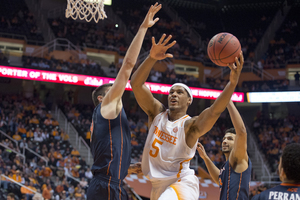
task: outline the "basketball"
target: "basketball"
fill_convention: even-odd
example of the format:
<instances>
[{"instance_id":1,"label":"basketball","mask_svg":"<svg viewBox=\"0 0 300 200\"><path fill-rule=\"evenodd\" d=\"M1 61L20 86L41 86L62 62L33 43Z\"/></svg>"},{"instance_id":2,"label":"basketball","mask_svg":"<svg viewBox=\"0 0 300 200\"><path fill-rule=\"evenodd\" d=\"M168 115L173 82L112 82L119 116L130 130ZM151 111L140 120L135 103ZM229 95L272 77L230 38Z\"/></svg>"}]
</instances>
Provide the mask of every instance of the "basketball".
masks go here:
<instances>
[{"instance_id":1,"label":"basketball","mask_svg":"<svg viewBox=\"0 0 300 200\"><path fill-rule=\"evenodd\" d=\"M239 40L233 35L229 33L223 32L218 34L211 38L210 42L208 43L207 52L209 57L212 62L219 66L227 66L228 63L234 63L235 61L235 57L239 57L239 55L241 51L241 46Z\"/></svg>"}]
</instances>

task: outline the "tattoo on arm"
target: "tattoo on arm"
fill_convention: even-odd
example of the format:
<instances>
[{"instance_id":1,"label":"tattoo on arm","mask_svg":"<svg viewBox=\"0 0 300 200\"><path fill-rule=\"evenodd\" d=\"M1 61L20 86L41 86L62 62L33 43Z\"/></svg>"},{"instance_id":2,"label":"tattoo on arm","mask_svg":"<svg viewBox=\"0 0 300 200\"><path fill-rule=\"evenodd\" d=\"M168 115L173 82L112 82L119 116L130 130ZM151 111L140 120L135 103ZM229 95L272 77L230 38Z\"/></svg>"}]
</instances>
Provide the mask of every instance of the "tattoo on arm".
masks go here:
<instances>
[{"instance_id":1,"label":"tattoo on arm","mask_svg":"<svg viewBox=\"0 0 300 200\"><path fill-rule=\"evenodd\" d=\"M160 113L165 111L166 109L162 103L159 110Z\"/></svg>"},{"instance_id":2,"label":"tattoo on arm","mask_svg":"<svg viewBox=\"0 0 300 200\"><path fill-rule=\"evenodd\" d=\"M158 110L160 112L156 113L153 113L149 111L148 110L149 114L148 116L151 120L152 122L156 116L157 115L160 113L165 111L166 109L162 103Z\"/></svg>"}]
</instances>

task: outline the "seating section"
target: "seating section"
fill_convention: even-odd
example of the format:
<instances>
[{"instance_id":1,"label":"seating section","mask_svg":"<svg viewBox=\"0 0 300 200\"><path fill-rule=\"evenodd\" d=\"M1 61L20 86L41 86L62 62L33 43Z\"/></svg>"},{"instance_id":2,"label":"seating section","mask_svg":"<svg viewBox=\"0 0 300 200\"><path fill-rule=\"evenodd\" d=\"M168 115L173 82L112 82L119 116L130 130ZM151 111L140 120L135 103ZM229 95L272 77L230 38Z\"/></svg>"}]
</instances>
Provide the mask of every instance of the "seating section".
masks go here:
<instances>
[{"instance_id":1,"label":"seating section","mask_svg":"<svg viewBox=\"0 0 300 200\"><path fill-rule=\"evenodd\" d=\"M45 198L50 194L50 199L53 197L66 195L70 197L77 197L86 198L85 192L88 183L92 176L91 172L84 159L80 157L80 153L69 143L69 136L60 128L59 124L53 117L51 113L41 101L37 98L30 98L28 99L18 95L6 96L1 95L0 112L1 119L0 126L0 130L4 132L13 139L17 141L17 145L4 135L0 134L1 144L10 148L7 149L0 145L0 169L3 174L26 186L41 192ZM21 199L29 195L31 200L31 194L27 190L23 189L2 177L2 186L0 194L4 196L11 191ZM29 148L32 151L25 150L25 162L24 165L22 156L24 146ZM70 176L80 179L80 182L75 181L67 176ZM38 154L42 157L37 157L33 152ZM14 153L19 152L19 154Z\"/></svg>"},{"instance_id":2,"label":"seating section","mask_svg":"<svg viewBox=\"0 0 300 200\"><path fill-rule=\"evenodd\" d=\"M203 51L199 47L199 41L192 41L189 35L189 30L184 30L180 25L179 21L175 19L171 19L162 9L156 16L161 19L153 27L149 29L146 35L143 47L146 51L150 50L152 44L151 39L152 36L158 41L162 35L164 33L168 35L173 35L172 40L176 40L178 43L169 50L170 53L174 54L174 58L188 60L193 60L202 61L205 56ZM126 25L133 34L137 34L136 33L146 14L151 4L150 2L145 3L138 0L133 0L131 4L124 4L122 0L115 0L113 6L114 12L124 21Z\"/></svg>"},{"instance_id":3,"label":"seating section","mask_svg":"<svg viewBox=\"0 0 300 200\"><path fill-rule=\"evenodd\" d=\"M1 51L0 49L0 65L9 65L9 62L6 55L2 52Z\"/></svg>"},{"instance_id":4,"label":"seating section","mask_svg":"<svg viewBox=\"0 0 300 200\"><path fill-rule=\"evenodd\" d=\"M26 36L27 40L30 40L26 42L28 43L32 43L29 41L44 41L40 28L37 26L35 18L33 14L29 10L24 0L11 0L7 1L3 1L1 4L0 11L0 33L7 33L5 34L0 34L2 38L3 37L12 37L6 34L10 34L14 34L24 36ZM24 39L21 36L20 39Z\"/></svg>"},{"instance_id":5,"label":"seating section","mask_svg":"<svg viewBox=\"0 0 300 200\"><path fill-rule=\"evenodd\" d=\"M260 113L259 112L256 119L253 123L254 134L256 137L259 147L261 151L265 156L266 160L268 161L269 165L273 172L275 172L277 168L279 161L279 157L282 151L287 144L294 143L299 143L300 141L299 133L300 133L299 125L300 121L297 117L292 115L288 115L284 118L272 117L274 118L269 118L269 116L265 116Z\"/></svg>"},{"instance_id":6,"label":"seating section","mask_svg":"<svg viewBox=\"0 0 300 200\"><path fill-rule=\"evenodd\" d=\"M72 19L59 18L55 19L47 19L54 33L57 38L65 38L77 46L94 48L115 51L119 52L120 54L124 55L128 46L124 38L125 34L124 29L121 29L116 26L116 23L111 22L107 20L97 24L93 22L88 23L84 22L77 22Z\"/></svg>"},{"instance_id":7,"label":"seating section","mask_svg":"<svg viewBox=\"0 0 300 200\"><path fill-rule=\"evenodd\" d=\"M203 43L206 44L204 49L206 54L206 47L210 39L215 35L221 32L227 32L231 33L236 36L239 40L241 44L243 53L244 53L245 60L253 60L254 55L253 53L260 39L263 35L266 29L275 15L275 13L279 10L280 6L265 6L261 8L255 6L251 8L251 6L242 8L234 5L230 6L226 6L208 5L200 8L198 7L184 6L180 4L172 5L179 15L181 17L187 21L200 35ZM207 58L206 62L210 62ZM252 14L255 12L255 15Z\"/></svg>"},{"instance_id":8,"label":"seating section","mask_svg":"<svg viewBox=\"0 0 300 200\"><path fill-rule=\"evenodd\" d=\"M289 80L287 79L283 80L278 80L260 81L244 81L242 85L242 91L245 92L260 92L279 91L287 91L289 87Z\"/></svg>"},{"instance_id":9,"label":"seating section","mask_svg":"<svg viewBox=\"0 0 300 200\"><path fill-rule=\"evenodd\" d=\"M58 60L54 58L50 58L49 56L45 56L44 58L27 56L22 56L23 67L28 68L32 68L45 70L67 72L81 74L102 76L106 77L108 76L105 72L101 65L101 63L97 63L92 60L86 59L76 60L71 57L66 60ZM193 76L184 74L184 75L180 74L176 74L175 70L167 68L166 70L162 72L153 69L151 72L147 81L152 82L171 84L178 82L182 82L192 87L200 87L201 85L199 80ZM120 69L120 63L116 66L112 63L109 67L108 65L109 70L114 72Z\"/></svg>"},{"instance_id":10,"label":"seating section","mask_svg":"<svg viewBox=\"0 0 300 200\"><path fill-rule=\"evenodd\" d=\"M66 59L67 60L59 60L52 57L46 56L44 58L27 56L22 56L23 67L28 68L32 68L46 70L55 71L66 72L82 74L91 75L103 76L107 76L101 67L101 64L88 59L75 60L75 59L71 57Z\"/></svg>"},{"instance_id":11,"label":"seating section","mask_svg":"<svg viewBox=\"0 0 300 200\"><path fill-rule=\"evenodd\" d=\"M299 37L300 31L300 23L299 14L300 4L295 4L297 5L293 5L287 16L282 24L281 28L276 32L275 37L269 44L268 50L264 56L261 61L263 65L264 69L275 68L285 68L286 64L290 64L299 63L300 55L300 41Z\"/></svg>"}]
</instances>

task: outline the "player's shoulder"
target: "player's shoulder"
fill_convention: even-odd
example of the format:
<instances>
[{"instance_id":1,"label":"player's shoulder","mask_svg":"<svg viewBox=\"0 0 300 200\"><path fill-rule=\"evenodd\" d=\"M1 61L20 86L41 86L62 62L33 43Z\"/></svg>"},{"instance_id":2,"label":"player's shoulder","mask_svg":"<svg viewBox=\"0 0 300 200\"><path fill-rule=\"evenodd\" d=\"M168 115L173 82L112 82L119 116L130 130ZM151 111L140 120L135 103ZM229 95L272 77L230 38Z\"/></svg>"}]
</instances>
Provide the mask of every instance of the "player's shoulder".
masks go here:
<instances>
[{"instance_id":1,"label":"player's shoulder","mask_svg":"<svg viewBox=\"0 0 300 200\"><path fill-rule=\"evenodd\" d=\"M154 117L154 120L158 120L158 121L162 120L166 120L168 117L168 110L164 110L160 112Z\"/></svg>"},{"instance_id":2,"label":"player's shoulder","mask_svg":"<svg viewBox=\"0 0 300 200\"><path fill-rule=\"evenodd\" d=\"M149 125L150 123L152 127L153 124L155 126L159 124L157 123L161 123L162 120L166 120L167 118L167 110L163 111L154 116L149 116Z\"/></svg>"},{"instance_id":3,"label":"player's shoulder","mask_svg":"<svg viewBox=\"0 0 300 200\"><path fill-rule=\"evenodd\" d=\"M261 199L260 196L262 193L260 194L258 194L252 197L251 200L260 200Z\"/></svg>"},{"instance_id":4,"label":"player's shoulder","mask_svg":"<svg viewBox=\"0 0 300 200\"><path fill-rule=\"evenodd\" d=\"M300 190L297 189L300 188L300 186L289 186L292 188L288 188L284 185L278 185L274 187L266 190L257 195L256 195L250 200L260 200L271 199L268 197L273 197L274 199L277 198L273 196L280 195L284 195L286 191L286 194L289 194L289 192L295 193L299 194ZM296 191L295 189L296 187ZM279 194L280 193L282 194Z\"/></svg>"},{"instance_id":5,"label":"player's shoulder","mask_svg":"<svg viewBox=\"0 0 300 200\"><path fill-rule=\"evenodd\" d=\"M197 132L196 129L197 131L197 127L195 123L199 116L190 117L191 116L187 117L187 118L184 123L184 126L186 133L187 131L192 132Z\"/></svg>"},{"instance_id":6,"label":"player's shoulder","mask_svg":"<svg viewBox=\"0 0 300 200\"><path fill-rule=\"evenodd\" d=\"M192 125L194 122L195 124L195 122L198 118L200 116L195 116L193 117L189 116L186 118L185 125L187 126Z\"/></svg>"},{"instance_id":7,"label":"player's shoulder","mask_svg":"<svg viewBox=\"0 0 300 200\"><path fill-rule=\"evenodd\" d=\"M264 191L259 194L255 195L251 200L263 200L268 199L269 193L273 191L273 190L278 186L271 188Z\"/></svg>"}]
</instances>

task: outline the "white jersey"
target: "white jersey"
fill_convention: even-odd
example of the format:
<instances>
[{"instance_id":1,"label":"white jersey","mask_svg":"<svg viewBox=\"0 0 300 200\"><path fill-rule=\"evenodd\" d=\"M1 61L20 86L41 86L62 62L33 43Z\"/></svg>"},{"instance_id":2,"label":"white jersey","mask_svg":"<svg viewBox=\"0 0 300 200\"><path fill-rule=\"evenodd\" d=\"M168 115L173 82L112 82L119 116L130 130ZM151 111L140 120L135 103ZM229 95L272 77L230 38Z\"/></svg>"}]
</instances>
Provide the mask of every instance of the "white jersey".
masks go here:
<instances>
[{"instance_id":1,"label":"white jersey","mask_svg":"<svg viewBox=\"0 0 300 200\"><path fill-rule=\"evenodd\" d=\"M152 182L158 181L162 180L179 179L187 175L194 175L194 170L189 168L190 164L190 160L194 157L197 145L197 141L192 149L186 145L184 126L185 121L191 118L190 116L186 115L179 119L173 122L168 120L168 110L156 116L150 128L144 148L142 162L142 171L145 176Z\"/></svg>"}]
</instances>

